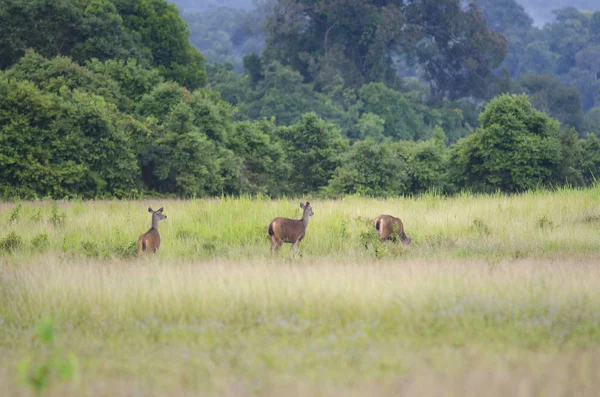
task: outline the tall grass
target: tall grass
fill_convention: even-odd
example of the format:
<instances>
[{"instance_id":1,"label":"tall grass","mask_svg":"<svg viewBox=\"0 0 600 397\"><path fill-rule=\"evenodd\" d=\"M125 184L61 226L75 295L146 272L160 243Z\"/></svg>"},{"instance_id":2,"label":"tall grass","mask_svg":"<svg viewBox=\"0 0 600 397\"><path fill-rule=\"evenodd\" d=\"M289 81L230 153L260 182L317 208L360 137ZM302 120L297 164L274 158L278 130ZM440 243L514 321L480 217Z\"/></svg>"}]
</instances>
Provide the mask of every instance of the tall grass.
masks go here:
<instances>
[{"instance_id":1,"label":"tall grass","mask_svg":"<svg viewBox=\"0 0 600 397\"><path fill-rule=\"evenodd\" d=\"M464 195L446 198L431 195L412 199L393 199L383 200L349 197L340 200L314 201L313 206L315 212L300 250L305 257L334 259L386 257L417 258L473 258L495 260L504 258L594 256L600 252L600 201L600 186L585 190L567 190L533 192L514 196L478 196ZM73 257L126 258L134 254L136 238L150 227L150 217L146 209L150 206L164 206L168 219L160 223L162 242L159 257L173 261L196 259L265 259L270 255L266 224L275 216L300 217L302 212L296 200L277 200L241 198L218 199L182 201L175 200L86 202L1 204L0 222L5 226L0 233L0 252L19 257L31 257L40 252ZM408 235L413 238L414 244L410 249L374 245L372 219L383 212L401 217ZM289 257L289 250L284 248L281 256Z\"/></svg>"},{"instance_id":2,"label":"tall grass","mask_svg":"<svg viewBox=\"0 0 600 397\"><path fill-rule=\"evenodd\" d=\"M135 388L141 394L172 395L202 392L239 395L235 387L242 385L243 395L281 395L283 385L303 390L302 395L343 393L430 394L452 386L451 392L461 396L467 384L483 392L492 373L503 370L505 377L493 378L497 389L487 389L492 396L518 392L512 382L518 379L539 392L552 383L568 394L579 391L581 378L588 379L589 394L599 385L593 365L600 347L600 270L594 261L504 261L491 266L489 262L467 261L373 261L365 263L302 260L290 265L257 261L215 261L172 264L162 259L109 263L92 260L66 262L51 256L47 261L5 266L0 297L0 367L6 371L7 388L17 394L18 386L8 374L16 372L16 363L43 348L32 342L37 322L48 315L55 320L58 341L81 362L81 383L57 386L53 395L78 395L89 393L93 384L104 389L90 395L130 395ZM564 378L563 370L572 375L567 384L556 383ZM553 369L538 367L551 362ZM521 395L538 395L529 391Z\"/></svg>"},{"instance_id":3,"label":"tall grass","mask_svg":"<svg viewBox=\"0 0 600 397\"><path fill-rule=\"evenodd\" d=\"M0 303L0 380L4 396L25 394L17 375L19 363L27 357L43 356L48 348L36 340L36 328L41 319L53 318L57 350L78 362L79 382L57 382L46 391L48 395L64 396L171 395L483 395L594 395L600 386L600 266L600 188L577 191L536 192L515 196L469 196L379 200L351 197L335 201L311 201L315 212L297 258L284 248L279 258L271 258L266 231L267 221L276 216L300 217L299 202L247 198L182 201L22 203L0 205ZM157 256L133 258L135 239L150 226L147 207L164 206L168 218L159 225L163 243ZM383 212L401 217L414 245L407 247L377 243L371 220Z\"/></svg>"}]
</instances>

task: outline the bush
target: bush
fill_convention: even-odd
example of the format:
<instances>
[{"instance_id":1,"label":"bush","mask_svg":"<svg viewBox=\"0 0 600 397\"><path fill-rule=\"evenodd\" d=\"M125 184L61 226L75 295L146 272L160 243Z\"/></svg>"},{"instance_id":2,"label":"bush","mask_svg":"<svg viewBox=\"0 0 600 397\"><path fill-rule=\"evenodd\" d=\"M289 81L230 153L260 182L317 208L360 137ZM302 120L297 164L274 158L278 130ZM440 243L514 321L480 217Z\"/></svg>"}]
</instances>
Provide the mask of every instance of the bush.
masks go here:
<instances>
[{"instance_id":1,"label":"bush","mask_svg":"<svg viewBox=\"0 0 600 397\"><path fill-rule=\"evenodd\" d=\"M13 231L8 234L4 239L0 240L0 252L11 252L19 248L23 245L23 239Z\"/></svg>"},{"instance_id":2,"label":"bush","mask_svg":"<svg viewBox=\"0 0 600 397\"><path fill-rule=\"evenodd\" d=\"M329 193L334 195L357 194L368 196L391 196L405 194L408 190L408 179L406 166L402 159L392 151L389 144L379 144L370 139L366 141L355 143L352 147L342 166L336 169L335 173L327 189Z\"/></svg>"},{"instance_id":3,"label":"bush","mask_svg":"<svg viewBox=\"0 0 600 397\"><path fill-rule=\"evenodd\" d=\"M510 95L506 94L497 97L488 104L480 117L481 126L471 135L459 141L454 148L451 155L452 171L452 180L461 188L469 188L475 191L492 192L498 190L505 192L518 192L558 182L560 165L563 161L562 148L559 136L560 128L559 123L545 114L534 109L526 95Z\"/></svg>"},{"instance_id":4,"label":"bush","mask_svg":"<svg viewBox=\"0 0 600 397\"><path fill-rule=\"evenodd\" d=\"M40 251L42 251L48 247L49 239L48 234L44 233L40 233L34 237L31 243L34 249Z\"/></svg>"}]
</instances>

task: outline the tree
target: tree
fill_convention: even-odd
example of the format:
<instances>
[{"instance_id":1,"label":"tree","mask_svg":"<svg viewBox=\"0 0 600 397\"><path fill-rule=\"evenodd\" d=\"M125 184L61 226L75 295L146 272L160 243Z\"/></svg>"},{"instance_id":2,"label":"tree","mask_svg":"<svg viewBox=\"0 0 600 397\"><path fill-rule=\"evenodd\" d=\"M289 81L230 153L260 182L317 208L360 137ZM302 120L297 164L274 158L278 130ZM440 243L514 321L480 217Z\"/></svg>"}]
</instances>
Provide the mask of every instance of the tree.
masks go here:
<instances>
[{"instance_id":1,"label":"tree","mask_svg":"<svg viewBox=\"0 0 600 397\"><path fill-rule=\"evenodd\" d=\"M404 39L404 16L401 3L390 0L335 0L331 1L291 0L277 0L266 22L266 42L265 55L269 61L276 60L300 72L306 80L320 84L328 79L319 77L324 73L327 77L332 74L341 74L347 85L358 88L363 82L394 80L395 74L392 68L391 52L401 47Z\"/></svg>"},{"instance_id":2,"label":"tree","mask_svg":"<svg viewBox=\"0 0 600 397\"><path fill-rule=\"evenodd\" d=\"M600 138L600 106L597 106L588 111L585 116L583 126L583 131L586 135L589 134L593 134Z\"/></svg>"},{"instance_id":3,"label":"tree","mask_svg":"<svg viewBox=\"0 0 600 397\"><path fill-rule=\"evenodd\" d=\"M381 83L371 83L361 87L359 91L359 97L363 104L363 112L375 114L380 117L385 121L384 130L385 135L396 139L411 140L421 137L423 132L424 127L422 122L417 115L415 111L415 106L409 101L405 95L398 91L390 89Z\"/></svg>"},{"instance_id":4,"label":"tree","mask_svg":"<svg viewBox=\"0 0 600 397\"><path fill-rule=\"evenodd\" d=\"M27 80L7 76L8 73L0 73L0 182L0 195L5 198L17 196L24 198L77 196L84 197L101 197L109 195L124 196L140 187L139 170L129 137L123 127L124 117L117 108L103 97L80 88L71 89L63 86L58 93L47 90Z\"/></svg>"},{"instance_id":5,"label":"tree","mask_svg":"<svg viewBox=\"0 0 600 397\"><path fill-rule=\"evenodd\" d=\"M28 47L47 57L62 55L69 56L78 62L82 62L92 57L102 60L117 58L121 59L134 58L144 65L151 63L151 55L143 46L135 32L126 28L120 15L110 0L91 0L83 5L73 0L31 0L27 1L5 0L0 3L0 68L6 68L18 61Z\"/></svg>"},{"instance_id":6,"label":"tree","mask_svg":"<svg viewBox=\"0 0 600 397\"><path fill-rule=\"evenodd\" d=\"M344 160L343 165L336 169L327 189L329 193L334 195L357 194L368 196L396 196L408 192L408 181L407 168L404 162L397 154L393 152L389 144L385 143L377 143L371 139L355 143Z\"/></svg>"},{"instance_id":7,"label":"tree","mask_svg":"<svg viewBox=\"0 0 600 397\"><path fill-rule=\"evenodd\" d=\"M585 185L589 185L596 183L600 180L600 139L594 135L590 135L584 140L580 141L581 149L581 163L580 167Z\"/></svg>"},{"instance_id":8,"label":"tree","mask_svg":"<svg viewBox=\"0 0 600 397\"><path fill-rule=\"evenodd\" d=\"M581 131L583 119L583 115L580 95L576 88L563 86L552 75L538 75L530 74L521 77L520 84L529 96L535 108L549 114L565 125L573 127L577 130Z\"/></svg>"},{"instance_id":9,"label":"tree","mask_svg":"<svg viewBox=\"0 0 600 397\"><path fill-rule=\"evenodd\" d=\"M440 100L446 98L455 99L465 97L473 97L477 99L486 99L492 94L491 87L495 81L492 70L500 65L508 50L507 40L502 34L491 31L474 3L470 3L465 11L461 6L461 2L457 0L420 0L414 2L408 7L407 18L412 22L422 38L416 43L416 54L431 85L432 96Z\"/></svg>"},{"instance_id":10,"label":"tree","mask_svg":"<svg viewBox=\"0 0 600 397\"><path fill-rule=\"evenodd\" d=\"M332 102L327 96L313 91L313 85L304 83L301 75L288 67L283 66L277 62L273 62L265 68L263 79L259 81L248 102L246 113L251 119L268 119L274 117L278 125L287 125L297 122L304 113L312 111L329 120L339 120L344 117L342 108Z\"/></svg>"},{"instance_id":11,"label":"tree","mask_svg":"<svg viewBox=\"0 0 600 397\"><path fill-rule=\"evenodd\" d=\"M290 192L287 183L290 177L291 165L286 159L281 143L275 134L276 126L270 121L259 121L255 122L243 121L234 125L229 147L242 159L241 182L241 190L252 194L259 193L277 196Z\"/></svg>"},{"instance_id":12,"label":"tree","mask_svg":"<svg viewBox=\"0 0 600 397\"><path fill-rule=\"evenodd\" d=\"M442 192L446 190L447 169L448 165L449 151L445 145L445 139L444 131L439 127L437 127L432 138L426 141L412 142L395 142L394 145L396 151L403 160L406 165L406 169L407 191L414 194L424 193L431 190Z\"/></svg>"},{"instance_id":13,"label":"tree","mask_svg":"<svg viewBox=\"0 0 600 397\"><path fill-rule=\"evenodd\" d=\"M371 113L364 113L360 118L357 125L357 134L356 139L364 140L369 138L377 142L380 142L384 140L385 120L379 116L375 114Z\"/></svg>"},{"instance_id":14,"label":"tree","mask_svg":"<svg viewBox=\"0 0 600 397\"><path fill-rule=\"evenodd\" d=\"M192 89L203 86L206 82L204 58L188 41L187 25L179 18L177 8L163 0L92 0L81 2L74 0L5 0L0 3L0 68L7 68L19 59L28 47L46 57L61 55L70 56L80 64L95 57L101 61L112 59L134 59L144 66L154 65L165 78L173 80Z\"/></svg>"},{"instance_id":15,"label":"tree","mask_svg":"<svg viewBox=\"0 0 600 397\"><path fill-rule=\"evenodd\" d=\"M184 12L181 17L188 24L190 31L189 39L191 44L203 53L208 63L216 64L231 63L237 72L242 72L242 59L244 55L251 53L260 53L264 45L262 34L262 27L264 23L264 16L260 9L248 10L231 8L229 2L227 7L217 7L202 12L192 13Z\"/></svg>"},{"instance_id":16,"label":"tree","mask_svg":"<svg viewBox=\"0 0 600 397\"><path fill-rule=\"evenodd\" d=\"M226 159L236 161L232 166L239 168L239 163L229 155L228 151L209 138L202 128L197 126L198 122L191 106L183 100L172 106L163 123L156 125L153 132L154 136L149 142L141 156L142 173L146 184L152 190L163 193L173 193L181 197L216 195L227 193L232 193L225 177L231 165L224 162Z\"/></svg>"},{"instance_id":17,"label":"tree","mask_svg":"<svg viewBox=\"0 0 600 397\"><path fill-rule=\"evenodd\" d=\"M555 69L557 60L558 60L559 56L551 51L548 43L544 41L533 41L527 45L521 58L518 72L527 74L532 73L540 74L545 73L551 73Z\"/></svg>"},{"instance_id":18,"label":"tree","mask_svg":"<svg viewBox=\"0 0 600 397\"><path fill-rule=\"evenodd\" d=\"M227 146L231 129L230 119L231 115L229 105L218 99L215 94L200 89L192 92L173 83L165 83L158 86L150 93L142 97L138 111L142 116L150 118L153 122L149 127L150 133L141 143L140 160L144 181L149 188L162 193L172 193L187 197L239 193L240 160Z\"/></svg>"},{"instance_id":19,"label":"tree","mask_svg":"<svg viewBox=\"0 0 600 397\"><path fill-rule=\"evenodd\" d=\"M151 52L153 65L157 68L166 79L170 79L190 89L194 89L203 86L206 82L206 74L203 55L188 42L188 32L186 23L179 17L179 13L175 5L167 3L166 0L112 0L123 20L125 26L139 35L142 43Z\"/></svg>"},{"instance_id":20,"label":"tree","mask_svg":"<svg viewBox=\"0 0 600 397\"><path fill-rule=\"evenodd\" d=\"M477 5L485 19L489 28L496 32L502 33L507 39L509 44L508 48L508 52L500 67L506 68L512 77L518 77L520 72L521 58L530 51L525 49L531 41L534 33L533 20L525 11L522 5L514 0L477 0Z\"/></svg>"},{"instance_id":21,"label":"tree","mask_svg":"<svg viewBox=\"0 0 600 397\"><path fill-rule=\"evenodd\" d=\"M340 134L339 130L332 124L325 122L313 112L303 115L300 121L288 127L280 127L279 133L286 152L286 157L292 167L290 184L292 191L298 194L304 194L310 192L314 192L327 185L335 170L342 162L342 157L348 149L348 143Z\"/></svg>"},{"instance_id":22,"label":"tree","mask_svg":"<svg viewBox=\"0 0 600 397\"><path fill-rule=\"evenodd\" d=\"M155 69L149 69L145 68L134 59L129 59L125 61L113 59L101 62L96 59L86 62L86 68L97 74L107 76L119 84L121 93L125 95L135 103L139 102L142 97L158 85L163 83L163 79L159 72Z\"/></svg>"},{"instance_id":23,"label":"tree","mask_svg":"<svg viewBox=\"0 0 600 397\"><path fill-rule=\"evenodd\" d=\"M559 137L559 123L545 114L534 109L527 95L511 95L505 94L497 97L490 102L480 116L481 126L471 135L457 142L452 151L451 158L453 178L458 187L467 187L477 191L494 191L498 189L505 192L515 192L527 190L540 185L547 185L558 180L558 169L562 161L561 144Z\"/></svg>"}]
</instances>

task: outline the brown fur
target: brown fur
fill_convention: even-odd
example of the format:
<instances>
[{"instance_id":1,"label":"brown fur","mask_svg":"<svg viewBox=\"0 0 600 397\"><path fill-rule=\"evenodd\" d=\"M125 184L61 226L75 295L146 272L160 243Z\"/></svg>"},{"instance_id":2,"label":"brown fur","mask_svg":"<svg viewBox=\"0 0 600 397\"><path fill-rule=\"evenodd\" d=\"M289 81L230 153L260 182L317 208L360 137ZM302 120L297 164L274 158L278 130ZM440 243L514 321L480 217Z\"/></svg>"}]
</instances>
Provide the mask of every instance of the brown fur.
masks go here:
<instances>
[{"instance_id":1,"label":"brown fur","mask_svg":"<svg viewBox=\"0 0 600 397\"><path fill-rule=\"evenodd\" d=\"M301 203L300 206L304 210L302 219L298 220L280 217L273 219L269 224L268 229L268 233L270 237L271 245L271 253L276 253L283 243L292 243L295 251L297 251L300 243L304 237L308 226L309 217L315 214L314 213L308 201L306 204Z\"/></svg>"},{"instance_id":2,"label":"brown fur","mask_svg":"<svg viewBox=\"0 0 600 397\"><path fill-rule=\"evenodd\" d=\"M402 242L407 245L412 241L405 233L402 221L398 218L394 217L390 215L379 215L374 221L374 226L378 233L381 243L387 240L396 241L396 236L399 236ZM396 230L394 230L394 226L396 226Z\"/></svg>"},{"instance_id":3,"label":"brown fur","mask_svg":"<svg viewBox=\"0 0 600 397\"><path fill-rule=\"evenodd\" d=\"M160 235L157 229L152 228L140 236L137 243L137 250L138 256L142 255L146 252L150 252L155 253L160 247L160 241L161 243Z\"/></svg>"},{"instance_id":4,"label":"brown fur","mask_svg":"<svg viewBox=\"0 0 600 397\"><path fill-rule=\"evenodd\" d=\"M158 231L158 222L163 219L167 219L167 216L162 214L163 207L156 211L154 211L150 208L147 210L152 213L152 226L147 232L143 234L138 238L137 245L137 252L138 256L140 256L147 252L155 253L160 247L161 240L160 235Z\"/></svg>"}]
</instances>

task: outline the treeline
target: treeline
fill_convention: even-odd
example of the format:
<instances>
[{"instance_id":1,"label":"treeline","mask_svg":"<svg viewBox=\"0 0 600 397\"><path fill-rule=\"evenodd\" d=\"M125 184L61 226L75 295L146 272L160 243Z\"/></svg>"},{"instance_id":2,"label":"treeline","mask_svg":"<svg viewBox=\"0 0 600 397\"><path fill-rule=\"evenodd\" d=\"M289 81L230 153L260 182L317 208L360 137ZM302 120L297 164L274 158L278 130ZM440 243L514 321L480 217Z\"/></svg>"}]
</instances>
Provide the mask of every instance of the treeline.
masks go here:
<instances>
[{"instance_id":1,"label":"treeline","mask_svg":"<svg viewBox=\"0 0 600 397\"><path fill-rule=\"evenodd\" d=\"M571 7L554 11L555 21L538 28L532 25L532 20L520 6L506 6L512 1L477 0L490 27L504 34L509 42L509 51L501 66L505 74L506 85L502 90L509 92L527 92L538 109L548 113L564 124L573 127L583 136L589 133L600 133L600 108L599 103L600 73L600 11L593 12L581 11Z\"/></svg>"},{"instance_id":2,"label":"treeline","mask_svg":"<svg viewBox=\"0 0 600 397\"><path fill-rule=\"evenodd\" d=\"M600 107L598 102L600 85L600 53L599 49L600 12L577 10L564 1L536 5L537 9L554 10L553 21L541 27L534 26L531 18L517 0L476 0L476 10L465 12L456 1L441 1L435 4L429 1L416 2L403 6L396 6L386 1L379 12L368 9L369 2L362 2L360 15L346 15L341 5L356 7L352 1L339 2L339 8L315 6L326 2L259 1L256 9L244 10L223 7L200 13L186 13L182 16L190 26L192 43L203 51L210 63L228 67L238 73L244 69L243 55L262 51L266 41L266 47L262 57L263 69L272 67L271 62L276 61L301 74L303 83L312 82L309 90L328 94L339 105L353 111L352 95L340 89L350 85L357 89L366 82L384 82L386 86L420 99L432 93L426 101L417 101L420 109L441 108L438 99L477 98L487 100L501 93L527 93L536 108L549 114L565 125L574 127L582 138L591 132L600 135ZM237 105L247 102L256 108L264 95L259 91L246 94L251 89L233 90L219 77L211 80L215 89L227 94L225 99ZM466 134L461 126L444 125L444 129L451 141ZM256 58L245 70L254 79L264 73L257 69ZM481 109L464 116L463 124L477 127L476 115ZM267 104L265 110L286 121L290 117ZM345 124L337 123L345 130L357 124L351 115L345 115ZM303 110L321 111L322 103L303 103ZM395 19L392 27L397 29L398 36L380 27L389 28L386 17ZM250 111L244 115L252 119L262 117L263 113ZM360 44L364 52L346 45L346 40ZM488 30L504 35L508 46L505 50L499 37ZM298 21L314 21L314 28L307 29ZM451 108L463 113L465 105L450 104ZM365 38L364 32L379 32L379 37ZM235 86L239 87L240 79L228 78ZM305 88L288 83L297 91ZM397 75L404 77L400 83L395 79ZM358 61L347 54L356 54ZM423 132L412 137L422 138ZM481 24L483 18L488 27Z\"/></svg>"},{"instance_id":3,"label":"treeline","mask_svg":"<svg viewBox=\"0 0 600 397\"><path fill-rule=\"evenodd\" d=\"M542 25L549 22L553 22L555 19L554 11L569 7L574 7L583 11L595 11L600 10L600 4L595 0L518 0L518 3L523 6L526 10L536 22L537 25Z\"/></svg>"},{"instance_id":4,"label":"treeline","mask_svg":"<svg viewBox=\"0 0 600 397\"><path fill-rule=\"evenodd\" d=\"M395 36L398 26L393 24L400 12L391 1L388 10L362 0L361 28L349 21L343 8L321 9L306 2L300 13L285 16L293 20L304 14L319 22L324 16L332 24L327 43L317 42L320 22L313 27L292 26L283 40L274 40L286 26L274 20L264 52L243 58L245 73L238 75L228 65L204 65L204 57L189 44L184 23L164 0L8 1L0 2L0 53L8 54L0 74L0 198L131 197L150 195L193 197L246 194L339 196L349 194L392 196L434 191L450 194L460 190L517 192L540 186L590 185L600 172L600 141L593 133L581 140L573 128L562 128L558 121L535 109L526 95L499 95L483 108L484 98L503 83L490 71L503 61L504 38L488 30L476 8L462 9L458 1L447 0L454 13L430 16L424 3L410 14L430 27L414 36L421 44ZM427 80L404 78L390 72L397 61L385 47L405 48L405 64L429 70ZM436 31L435 17L455 18L444 23L462 35L461 47L470 51L454 55L454 44L442 44L445 31ZM454 62L450 72L466 84L443 80L446 73L435 65L444 60ZM490 76L488 82L466 82L477 74ZM312 54L299 55L297 48L312 48ZM354 40L361 36L364 43L357 48Z\"/></svg>"}]
</instances>

